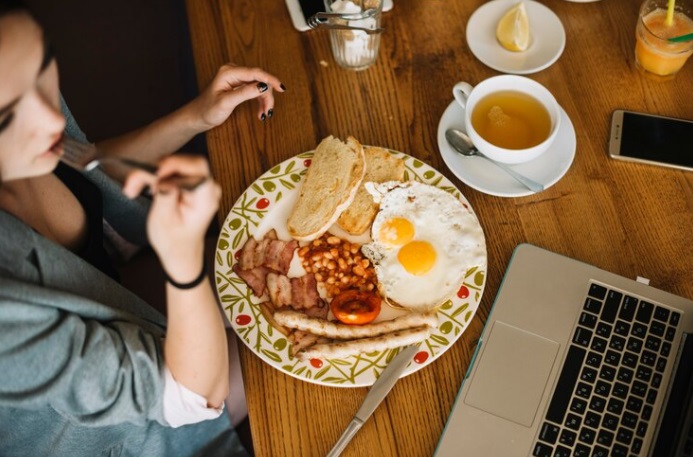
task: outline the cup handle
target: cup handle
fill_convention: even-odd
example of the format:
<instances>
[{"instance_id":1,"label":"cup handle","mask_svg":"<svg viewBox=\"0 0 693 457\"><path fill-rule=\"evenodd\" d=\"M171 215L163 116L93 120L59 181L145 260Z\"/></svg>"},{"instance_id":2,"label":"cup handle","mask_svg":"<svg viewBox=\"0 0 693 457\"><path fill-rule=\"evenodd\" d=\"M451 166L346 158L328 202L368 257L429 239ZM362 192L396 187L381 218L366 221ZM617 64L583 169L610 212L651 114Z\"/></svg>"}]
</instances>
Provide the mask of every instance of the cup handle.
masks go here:
<instances>
[{"instance_id":1,"label":"cup handle","mask_svg":"<svg viewBox=\"0 0 693 457\"><path fill-rule=\"evenodd\" d=\"M466 105L467 99L471 93L473 86L466 82L459 82L453 86L452 93L454 97L457 102L461 107L466 109Z\"/></svg>"}]
</instances>

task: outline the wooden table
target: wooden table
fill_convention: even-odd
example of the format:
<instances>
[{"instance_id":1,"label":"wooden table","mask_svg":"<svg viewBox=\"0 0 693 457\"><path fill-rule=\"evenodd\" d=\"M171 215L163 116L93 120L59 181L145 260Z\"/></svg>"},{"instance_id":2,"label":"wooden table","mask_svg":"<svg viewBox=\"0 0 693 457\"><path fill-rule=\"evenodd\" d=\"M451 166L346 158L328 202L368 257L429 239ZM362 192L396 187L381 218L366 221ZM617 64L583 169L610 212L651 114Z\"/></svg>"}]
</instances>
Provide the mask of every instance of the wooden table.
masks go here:
<instances>
[{"instance_id":1,"label":"wooden table","mask_svg":"<svg viewBox=\"0 0 693 457\"><path fill-rule=\"evenodd\" d=\"M431 365L401 380L344 452L350 456L379 455L432 456L514 247L526 241L628 277L648 276L653 286L693 299L693 173L608 159L607 148L611 112L619 108L693 119L693 60L670 83L648 81L633 68L634 31L640 0L606 1L584 4L555 0L544 1L563 22L568 39L564 52L554 66L529 76L549 88L572 120L577 134L577 153L572 166L564 178L544 192L523 198L503 198L486 195L464 185L447 169L439 153L436 136L439 119L452 99L450 89L460 79L474 84L498 73L474 58L465 40L465 27L472 12L482 4L482 0L396 0L394 9L383 16L384 33L377 64L364 72L343 71L333 62L327 33L320 31L298 32L293 29L283 0L186 0L198 79L203 88L224 62L263 68L280 77L289 91L277 97L274 117L262 124L255 117L255 105L241 105L227 123L207 134L212 168L224 191L219 221L248 186L268 168L303 151L312 150L323 137L353 135L365 144L384 146L416 156L442 172L460 188L477 213L487 238L488 270L485 294L473 322L457 343ZM242 359L255 451L260 456L320 456L326 454L343 431L366 394L367 388L345 389L320 386L297 380L267 365L244 347Z\"/></svg>"}]
</instances>

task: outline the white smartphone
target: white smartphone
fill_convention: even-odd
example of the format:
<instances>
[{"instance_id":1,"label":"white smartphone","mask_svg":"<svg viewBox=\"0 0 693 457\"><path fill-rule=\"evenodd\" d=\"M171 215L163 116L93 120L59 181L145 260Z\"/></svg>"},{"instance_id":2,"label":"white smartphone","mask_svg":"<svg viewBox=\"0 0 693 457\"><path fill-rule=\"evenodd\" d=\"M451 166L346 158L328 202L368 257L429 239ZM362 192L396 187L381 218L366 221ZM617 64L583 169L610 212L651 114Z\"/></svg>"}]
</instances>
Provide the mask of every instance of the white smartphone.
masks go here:
<instances>
[{"instance_id":1,"label":"white smartphone","mask_svg":"<svg viewBox=\"0 0 693 457\"><path fill-rule=\"evenodd\" d=\"M285 0L293 25L297 30L302 31L310 30L310 28L307 24L308 18L317 13L325 11L324 0ZM393 0L383 0L383 11L389 11L393 6Z\"/></svg>"},{"instance_id":2,"label":"white smartphone","mask_svg":"<svg viewBox=\"0 0 693 457\"><path fill-rule=\"evenodd\" d=\"M693 171L693 120L688 120L622 110L615 110L612 119L609 146L609 154L612 158L676 168L684 170Z\"/></svg>"}]
</instances>

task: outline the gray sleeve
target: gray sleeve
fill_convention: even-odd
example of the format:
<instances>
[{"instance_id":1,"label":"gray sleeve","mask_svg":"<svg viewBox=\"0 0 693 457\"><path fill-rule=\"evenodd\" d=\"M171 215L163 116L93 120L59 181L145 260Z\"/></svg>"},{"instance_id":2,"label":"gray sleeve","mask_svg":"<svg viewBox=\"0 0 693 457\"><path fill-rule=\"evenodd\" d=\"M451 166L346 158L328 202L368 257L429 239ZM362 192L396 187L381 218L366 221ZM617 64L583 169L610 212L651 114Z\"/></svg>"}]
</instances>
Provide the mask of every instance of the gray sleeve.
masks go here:
<instances>
[{"instance_id":1,"label":"gray sleeve","mask_svg":"<svg viewBox=\"0 0 693 457\"><path fill-rule=\"evenodd\" d=\"M83 174L102 191L104 217L111 227L117 231L120 235L129 241L140 246L148 244L146 233L146 219L151 202L149 198L141 197L131 200L124 196L121 191L121 185L104 174L101 169L97 168ZM60 96L61 109L66 120L65 134L83 143L89 142L85 134L80 128L62 96Z\"/></svg>"},{"instance_id":2,"label":"gray sleeve","mask_svg":"<svg viewBox=\"0 0 693 457\"><path fill-rule=\"evenodd\" d=\"M163 330L126 313L74 295L26 284L22 287L0 287L0 405L32 409L49 406L68 419L86 426L98 426L126 423L143 424L148 420L154 420L165 425L162 402L164 380L161 341ZM65 308L57 305L64 302Z\"/></svg>"}]
</instances>

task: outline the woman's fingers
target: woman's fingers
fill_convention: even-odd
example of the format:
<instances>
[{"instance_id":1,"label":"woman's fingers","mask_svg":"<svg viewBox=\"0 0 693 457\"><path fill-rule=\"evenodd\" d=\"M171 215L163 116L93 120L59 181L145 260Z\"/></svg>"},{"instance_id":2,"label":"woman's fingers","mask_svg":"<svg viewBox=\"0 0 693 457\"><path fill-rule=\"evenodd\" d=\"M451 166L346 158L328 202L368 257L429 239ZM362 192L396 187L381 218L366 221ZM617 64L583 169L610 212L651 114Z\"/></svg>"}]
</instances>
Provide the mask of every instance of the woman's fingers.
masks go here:
<instances>
[{"instance_id":1,"label":"woman's fingers","mask_svg":"<svg viewBox=\"0 0 693 457\"><path fill-rule=\"evenodd\" d=\"M125 196L131 199L136 198L145 188L154 186L159 179L154 175L142 170L137 169L129 173L125 181L123 188L123 192Z\"/></svg>"}]
</instances>

